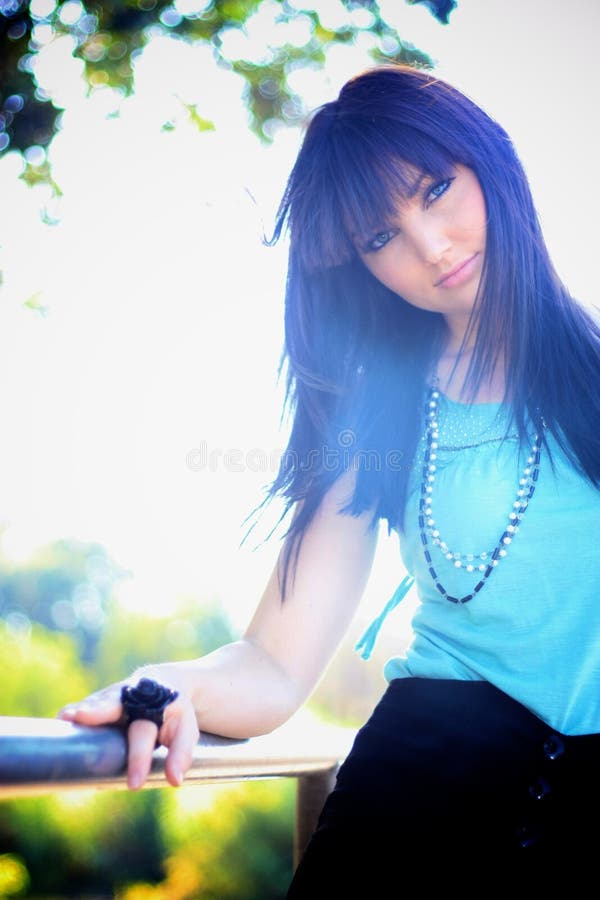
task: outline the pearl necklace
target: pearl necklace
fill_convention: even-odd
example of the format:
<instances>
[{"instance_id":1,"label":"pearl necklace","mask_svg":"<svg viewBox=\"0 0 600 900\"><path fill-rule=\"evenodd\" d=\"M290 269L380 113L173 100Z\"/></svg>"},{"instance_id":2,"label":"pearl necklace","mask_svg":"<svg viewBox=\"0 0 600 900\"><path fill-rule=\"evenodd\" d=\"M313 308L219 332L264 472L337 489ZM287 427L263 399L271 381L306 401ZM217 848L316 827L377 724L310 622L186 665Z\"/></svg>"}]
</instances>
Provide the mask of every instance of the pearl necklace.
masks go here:
<instances>
[{"instance_id":1,"label":"pearl necklace","mask_svg":"<svg viewBox=\"0 0 600 900\"><path fill-rule=\"evenodd\" d=\"M534 494L539 473L540 454L542 443L540 435L536 434L519 482L519 486L505 528L493 550L475 554L464 554L453 551L442 538L433 516L433 498L435 479L437 452L439 448L438 403L440 394L434 385L429 391L426 410L426 447L422 475L418 518L421 541L429 572L439 593L450 602L456 604L466 604L482 589L490 575L507 554L507 550L519 530L519 525ZM462 569L467 573L479 572L482 576L470 593L460 597L450 595L440 582L434 566L429 548L429 539L457 569Z\"/></svg>"}]
</instances>

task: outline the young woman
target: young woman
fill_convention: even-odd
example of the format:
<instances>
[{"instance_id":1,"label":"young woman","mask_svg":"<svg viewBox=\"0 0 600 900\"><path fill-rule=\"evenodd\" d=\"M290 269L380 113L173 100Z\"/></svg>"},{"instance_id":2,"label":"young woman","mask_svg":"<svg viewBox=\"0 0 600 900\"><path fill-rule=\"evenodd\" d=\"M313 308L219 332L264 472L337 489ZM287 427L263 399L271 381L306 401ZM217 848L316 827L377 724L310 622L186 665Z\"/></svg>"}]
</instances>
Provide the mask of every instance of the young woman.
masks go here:
<instances>
[{"instance_id":1,"label":"young woman","mask_svg":"<svg viewBox=\"0 0 600 900\"><path fill-rule=\"evenodd\" d=\"M172 785L181 783L200 729L236 737L261 734L284 722L309 696L353 616L370 571L380 519L398 532L408 573L393 602L415 581L421 599L407 656L387 662L388 689L356 740L289 891L289 898L345 895L358 889L377 897L411 874L427 885L477 892L481 883L552 885L558 873L592 873L597 835L586 824L600 803L600 589L597 543L600 521L600 332L591 317L569 296L550 263L523 169L504 130L468 98L430 74L404 67L377 67L355 78L313 116L282 202L275 237L288 226L291 240L285 314L289 396L295 414L288 449L270 493L284 496L292 518L277 566L243 639L196 661L152 666L60 712L63 717L88 725L117 720L130 705L122 686L145 676L179 692L156 722L141 717L129 726L129 785L138 789L146 778L156 738L169 748L165 770ZM380 619L360 646L368 655Z\"/></svg>"}]
</instances>

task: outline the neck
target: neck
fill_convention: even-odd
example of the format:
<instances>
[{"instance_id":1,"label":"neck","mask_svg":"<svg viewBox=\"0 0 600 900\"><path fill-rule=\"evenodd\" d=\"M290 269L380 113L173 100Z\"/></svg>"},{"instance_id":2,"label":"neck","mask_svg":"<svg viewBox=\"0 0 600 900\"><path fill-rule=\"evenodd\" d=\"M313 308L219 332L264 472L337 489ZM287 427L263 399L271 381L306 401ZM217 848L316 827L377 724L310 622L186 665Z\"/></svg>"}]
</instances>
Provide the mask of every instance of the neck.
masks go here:
<instances>
[{"instance_id":1,"label":"neck","mask_svg":"<svg viewBox=\"0 0 600 900\"><path fill-rule=\"evenodd\" d=\"M471 363L473 347L463 348L462 352L448 348L438 358L435 374L441 391L451 399L459 401L463 400L473 403L500 402L504 399L505 389L504 367L501 358L497 363L492 374L481 382L474 393L468 388L467 381L468 370Z\"/></svg>"},{"instance_id":2,"label":"neck","mask_svg":"<svg viewBox=\"0 0 600 900\"><path fill-rule=\"evenodd\" d=\"M497 359L493 372L481 381L474 393L467 383L469 369L472 359L477 337L477 324L471 321L471 315L445 316L446 330L445 343L436 365L435 373L441 391L451 399L471 403L501 402L504 398L505 390L504 364L502 358Z\"/></svg>"},{"instance_id":3,"label":"neck","mask_svg":"<svg viewBox=\"0 0 600 900\"><path fill-rule=\"evenodd\" d=\"M446 332L446 340L444 350L444 355L453 356L457 358L460 353L465 354L471 354L474 348L477 334L477 330L474 324L471 326L470 317L460 316L445 316Z\"/></svg>"}]
</instances>

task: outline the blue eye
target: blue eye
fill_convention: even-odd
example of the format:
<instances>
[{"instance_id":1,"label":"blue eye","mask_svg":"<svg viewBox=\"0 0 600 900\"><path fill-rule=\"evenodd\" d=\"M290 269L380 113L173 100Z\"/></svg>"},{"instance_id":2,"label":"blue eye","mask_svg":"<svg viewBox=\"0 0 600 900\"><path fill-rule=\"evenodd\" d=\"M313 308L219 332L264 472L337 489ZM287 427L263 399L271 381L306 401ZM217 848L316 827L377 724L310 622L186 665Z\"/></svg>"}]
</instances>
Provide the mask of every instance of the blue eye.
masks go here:
<instances>
[{"instance_id":1,"label":"blue eye","mask_svg":"<svg viewBox=\"0 0 600 900\"><path fill-rule=\"evenodd\" d=\"M395 232L389 231L377 233L371 240L369 240L364 249L364 252L376 252L382 249L392 238Z\"/></svg>"},{"instance_id":2,"label":"blue eye","mask_svg":"<svg viewBox=\"0 0 600 900\"><path fill-rule=\"evenodd\" d=\"M426 200L436 200L444 194L449 188L451 184L454 179L453 177L449 177L437 183L428 191Z\"/></svg>"}]
</instances>

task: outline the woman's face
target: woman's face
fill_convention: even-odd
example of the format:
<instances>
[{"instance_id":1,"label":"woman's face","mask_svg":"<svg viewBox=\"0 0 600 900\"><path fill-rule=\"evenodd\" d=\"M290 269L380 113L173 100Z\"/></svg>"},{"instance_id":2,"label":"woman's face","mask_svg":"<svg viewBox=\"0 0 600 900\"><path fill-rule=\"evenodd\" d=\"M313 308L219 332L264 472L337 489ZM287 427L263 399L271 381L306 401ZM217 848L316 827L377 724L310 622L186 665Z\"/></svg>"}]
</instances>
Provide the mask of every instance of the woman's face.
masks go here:
<instances>
[{"instance_id":1,"label":"woman's face","mask_svg":"<svg viewBox=\"0 0 600 900\"><path fill-rule=\"evenodd\" d=\"M379 232L354 237L354 243L364 264L377 279L414 306L443 314L450 326L466 327L474 302L481 275L486 245L486 207L479 181L472 170L462 165L456 165L448 177L440 181L415 171L416 193L410 199L399 201L392 225Z\"/></svg>"}]
</instances>

